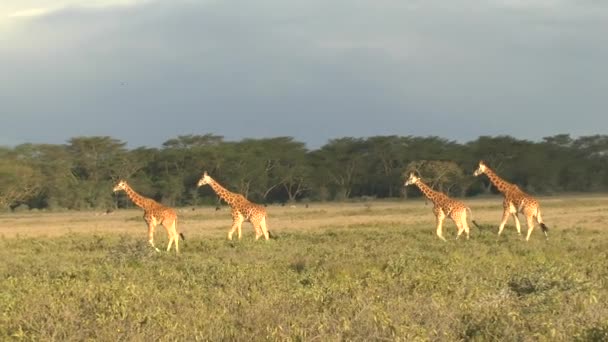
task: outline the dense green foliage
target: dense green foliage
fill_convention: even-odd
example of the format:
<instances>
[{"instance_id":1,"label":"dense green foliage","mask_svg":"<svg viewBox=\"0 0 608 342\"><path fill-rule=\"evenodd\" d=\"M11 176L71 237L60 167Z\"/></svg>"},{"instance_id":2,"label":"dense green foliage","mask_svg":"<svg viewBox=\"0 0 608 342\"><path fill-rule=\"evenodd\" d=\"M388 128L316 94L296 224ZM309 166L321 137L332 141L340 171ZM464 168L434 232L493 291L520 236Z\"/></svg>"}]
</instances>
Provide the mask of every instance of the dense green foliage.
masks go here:
<instances>
[{"instance_id":1,"label":"dense green foliage","mask_svg":"<svg viewBox=\"0 0 608 342\"><path fill-rule=\"evenodd\" d=\"M494 229L477 235L470 241L439 241L426 226L403 227L388 225L281 234L281 239L255 243L249 235L241 242L229 242L221 238L193 238L184 243L181 255L153 252L139 235L74 235L51 238L3 238L0 244L0 339L132 341L179 340L240 341L279 340L359 341L382 340L469 340L490 341L558 340L605 341L608 337L608 238L596 230L575 228L554 233L548 242L539 237L525 244L510 231L497 241Z\"/></svg>"},{"instance_id":2,"label":"dense green foliage","mask_svg":"<svg viewBox=\"0 0 608 342\"><path fill-rule=\"evenodd\" d=\"M209 188L196 189L196 181L204 170L231 189L259 202L272 203L300 200L341 200L354 197L397 197L407 195L402 187L404 170L422 168L424 178L439 189L460 196L492 192L488 179L474 179L471 174L478 160L484 159L504 177L532 193L591 192L608 190L608 136L601 135L572 138L567 134L544 138L542 142L533 142L505 136L493 137L483 136L474 141L462 144L435 137L418 137L380 136L365 138L342 138L333 140L316 150L308 150L304 144L289 137L227 141L219 136L210 135L194 136L190 135L168 140L159 148L126 148L126 143L109 137L75 137L63 145L25 144L10 148L0 148L0 206L60 209L110 208L128 205L124 198L113 196L109 188L120 177L127 178L137 191L170 205L183 206L214 202L216 198ZM417 190L411 189L412 194L418 195Z\"/></svg>"}]
</instances>

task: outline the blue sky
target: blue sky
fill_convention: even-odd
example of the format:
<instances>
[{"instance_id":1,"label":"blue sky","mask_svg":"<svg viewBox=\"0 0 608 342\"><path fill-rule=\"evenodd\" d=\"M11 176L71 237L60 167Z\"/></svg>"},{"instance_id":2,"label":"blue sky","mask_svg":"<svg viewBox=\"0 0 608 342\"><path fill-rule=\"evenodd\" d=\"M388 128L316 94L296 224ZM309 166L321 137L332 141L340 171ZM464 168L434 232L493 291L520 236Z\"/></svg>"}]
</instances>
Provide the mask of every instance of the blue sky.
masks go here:
<instances>
[{"instance_id":1,"label":"blue sky","mask_svg":"<svg viewBox=\"0 0 608 342\"><path fill-rule=\"evenodd\" d=\"M11 146L21 143L62 143L74 136L108 135L127 142L131 146L156 146L177 135L214 133L231 139L292 136L314 148L334 137L384 135L433 135L464 142L485 135L510 135L518 138L536 140L559 133L569 133L573 136L608 133L608 2L596 0L485 0L365 0L259 0L253 1L213 0L98 0L3 0L0 6L0 144Z\"/></svg>"}]
</instances>

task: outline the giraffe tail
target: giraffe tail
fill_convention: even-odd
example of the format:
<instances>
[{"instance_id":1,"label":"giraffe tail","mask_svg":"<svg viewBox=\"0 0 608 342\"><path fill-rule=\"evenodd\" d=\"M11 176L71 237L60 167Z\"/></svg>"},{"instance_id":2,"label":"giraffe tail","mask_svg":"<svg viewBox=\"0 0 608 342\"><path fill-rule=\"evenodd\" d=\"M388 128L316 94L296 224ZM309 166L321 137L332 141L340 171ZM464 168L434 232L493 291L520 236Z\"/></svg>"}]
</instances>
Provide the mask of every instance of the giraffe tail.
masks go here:
<instances>
[{"instance_id":1,"label":"giraffe tail","mask_svg":"<svg viewBox=\"0 0 608 342\"><path fill-rule=\"evenodd\" d=\"M180 237L183 240L181 241L185 241L185 237L183 233L181 232L178 233ZM177 217L175 220L174 227L177 232Z\"/></svg>"},{"instance_id":2,"label":"giraffe tail","mask_svg":"<svg viewBox=\"0 0 608 342\"><path fill-rule=\"evenodd\" d=\"M262 223L263 228L268 234L269 239L278 239L278 236L274 234L269 230L267 229L266 224L266 216L264 216L261 223Z\"/></svg>"},{"instance_id":3,"label":"giraffe tail","mask_svg":"<svg viewBox=\"0 0 608 342\"><path fill-rule=\"evenodd\" d=\"M544 224L542 219L541 214L540 208L538 208L536 218L547 240L548 238L548 232L549 228Z\"/></svg>"},{"instance_id":4,"label":"giraffe tail","mask_svg":"<svg viewBox=\"0 0 608 342\"><path fill-rule=\"evenodd\" d=\"M466 208L469 213L471 218L471 223L472 221L473 225L479 229L481 229L480 225L478 225L478 224L473 218L472 210L468 207L466 207Z\"/></svg>"}]
</instances>

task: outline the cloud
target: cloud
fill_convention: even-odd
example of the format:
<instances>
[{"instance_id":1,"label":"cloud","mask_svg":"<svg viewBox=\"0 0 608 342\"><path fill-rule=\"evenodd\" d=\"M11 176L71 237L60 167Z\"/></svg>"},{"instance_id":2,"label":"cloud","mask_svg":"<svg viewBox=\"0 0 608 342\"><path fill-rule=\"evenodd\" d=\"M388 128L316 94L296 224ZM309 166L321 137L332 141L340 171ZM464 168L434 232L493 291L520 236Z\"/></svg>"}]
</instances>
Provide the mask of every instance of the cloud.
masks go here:
<instances>
[{"instance_id":1,"label":"cloud","mask_svg":"<svg viewBox=\"0 0 608 342\"><path fill-rule=\"evenodd\" d=\"M607 78L603 66L608 55L608 46L601 43L608 34L608 7L602 2L542 2L495 1L484 3L470 0L440 1L269 1L248 2L226 1L148 1L108 7L65 7L28 20L28 24L14 30L0 49L0 62L7 67L0 88L0 99L10 120L2 130L14 135L16 141L37 139L59 141L81 134L112 135L135 144L153 145L180 134L213 132L231 137L291 135L317 145L329 138L347 135L397 134L436 135L465 141L483 134L505 134L534 139L560 132L576 134L593 133L608 120L599 117L606 105ZM31 121L43 123L32 128Z\"/></svg>"},{"instance_id":2,"label":"cloud","mask_svg":"<svg viewBox=\"0 0 608 342\"><path fill-rule=\"evenodd\" d=\"M33 17L43 15L49 13L51 10L48 8L29 8L31 9L20 10L13 13L8 16L13 18L18 17Z\"/></svg>"},{"instance_id":3,"label":"cloud","mask_svg":"<svg viewBox=\"0 0 608 342\"><path fill-rule=\"evenodd\" d=\"M86 2L75 0L5 0L0 7L0 23L5 22L11 19L24 19L42 16L55 12L73 8L100 9L122 6L121 7L144 3L145 0L89 0Z\"/></svg>"}]
</instances>

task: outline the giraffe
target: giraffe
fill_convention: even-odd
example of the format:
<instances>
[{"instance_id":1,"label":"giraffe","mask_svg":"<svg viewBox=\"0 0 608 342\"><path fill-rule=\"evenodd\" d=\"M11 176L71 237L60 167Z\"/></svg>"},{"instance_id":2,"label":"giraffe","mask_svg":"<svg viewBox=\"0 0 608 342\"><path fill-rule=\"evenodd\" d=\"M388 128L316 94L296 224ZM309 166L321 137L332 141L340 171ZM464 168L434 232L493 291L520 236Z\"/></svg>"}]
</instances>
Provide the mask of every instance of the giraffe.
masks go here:
<instances>
[{"instance_id":1,"label":"giraffe","mask_svg":"<svg viewBox=\"0 0 608 342\"><path fill-rule=\"evenodd\" d=\"M246 199L243 195L229 191L208 175L206 170L197 184L197 188L208 184L220 198L226 202L231 208L231 213L233 221L232 227L228 234L228 239L232 240L233 233L237 231L239 241L242 237L241 226L244 221L248 221L252 223L256 233L255 239L257 240L263 235L266 241L269 239L270 233L267 229L266 222L266 210L263 206L253 203Z\"/></svg>"},{"instance_id":2,"label":"giraffe","mask_svg":"<svg viewBox=\"0 0 608 342\"><path fill-rule=\"evenodd\" d=\"M469 228L467 220L467 210L472 214L471 210L461 202L448 197L446 194L433 190L412 172L403 186L416 185L420 190L434 205L433 211L436 217L437 224L436 229L437 236L444 241L447 240L443 237L442 228L443 222L446 216L452 219L458 228L457 240L464 231L468 240L469 238ZM471 222L477 226L476 221Z\"/></svg>"},{"instance_id":3,"label":"giraffe","mask_svg":"<svg viewBox=\"0 0 608 342\"><path fill-rule=\"evenodd\" d=\"M175 247L176 253L179 253L179 240L176 228L177 220L177 216L175 212L172 208L166 207L157 202L152 199L144 197L136 192L129 186L125 180L120 180L113 189L113 192L115 192L123 190L135 205L136 205L144 210L144 214L143 218L148 226L148 231L149 243L156 251L160 250L154 246L154 230L157 225L160 224L164 226L167 232L169 238L169 242L167 247L167 251L170 251L172 244L175 243ZM179 232L179 236L184 240L185 238L183 234Z\"/></svg>"},{"instance_id":4,"label":"giraffe","mask_svg":"<svg viewBox=\"0 0 608 342\"><path fill-rule=\"evenodd\" d=\"M490 181L504 196L503 205L503 215L498 234L500 236L510 215L512 215L516 225L517 232L521 237L521 226L518 217L519 212L523 213L527 221L527 234L526 241L529 241L530 237L535 225L534 218L538 222L546 238L548 239L548 228L543 222L539 203L536 199L522 191L517 185L509 183L501 178L491 169L486 165L484 161L480 161L478 167L474 172L474 176L478 176L482 174L486 174Z\"/></svg>"}]
</instances>

